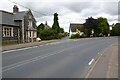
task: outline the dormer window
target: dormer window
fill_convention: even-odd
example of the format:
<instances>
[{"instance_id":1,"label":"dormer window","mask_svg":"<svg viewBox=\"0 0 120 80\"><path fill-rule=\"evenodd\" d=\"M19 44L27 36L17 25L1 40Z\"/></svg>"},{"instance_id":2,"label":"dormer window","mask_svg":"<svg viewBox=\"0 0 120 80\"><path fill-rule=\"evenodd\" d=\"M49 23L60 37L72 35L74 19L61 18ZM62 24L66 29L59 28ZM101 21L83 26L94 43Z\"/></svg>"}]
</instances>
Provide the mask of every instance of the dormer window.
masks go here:
<instances>
[{"instance_id":1,"label":"dormer window","mask_svg":"<svg viewBox=\"0 0 120 80\"><path fill-rule=\"evenodd\" d=\"M32 17L33 16L29 15L29 19L32 19Z\"/></svg>"},{"instance_id":2,"label":"dormer window","mask_svg":"<svg viewBox=\"0 0 120 80\"><path fill-rule=\"evenodd\" d=\"M32 27L32 20L28 20L28 26L31 27Z\"/></svg>"}]
</instances>

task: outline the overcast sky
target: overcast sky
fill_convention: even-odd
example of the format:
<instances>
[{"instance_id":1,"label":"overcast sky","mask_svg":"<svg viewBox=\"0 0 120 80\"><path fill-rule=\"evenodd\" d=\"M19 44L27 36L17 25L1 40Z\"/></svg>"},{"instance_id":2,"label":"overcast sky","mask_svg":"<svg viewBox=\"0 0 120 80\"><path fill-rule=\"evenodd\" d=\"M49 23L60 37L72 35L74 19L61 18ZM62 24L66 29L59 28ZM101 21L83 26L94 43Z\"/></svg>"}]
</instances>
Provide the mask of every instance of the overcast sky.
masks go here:
<instances>
[{"instance_id":1,"label":"overcast sky","mask_svg":"<svg viewBox=\"0 0 120 80\"><path fill-rule=\"evenodd\" d=\"M107 18L110 25L118 22L118 1L120 0L18 0L10 0L29 8L35 11L32 11L37 21L37 25L39 25L41 23L45 23L46 20L48 23L48 25L52 26L53 22L53 15L56 11L58 13L59 23L60 27L64 28L66 32L67 31L68 31L70 24L71 23L84 23L87 18L92 16L93 18L97 18L102 16L103 17ZM15 4L16 3L13 3L8 0L2 0L0 3L0 10L2 10L10 12L14 11L12 9ZM19 7L19 11L22 11L27 10L27 9L18 5L17 6ZM33 12L36 11L38 12Z\"/></svg>"}]
</instances>

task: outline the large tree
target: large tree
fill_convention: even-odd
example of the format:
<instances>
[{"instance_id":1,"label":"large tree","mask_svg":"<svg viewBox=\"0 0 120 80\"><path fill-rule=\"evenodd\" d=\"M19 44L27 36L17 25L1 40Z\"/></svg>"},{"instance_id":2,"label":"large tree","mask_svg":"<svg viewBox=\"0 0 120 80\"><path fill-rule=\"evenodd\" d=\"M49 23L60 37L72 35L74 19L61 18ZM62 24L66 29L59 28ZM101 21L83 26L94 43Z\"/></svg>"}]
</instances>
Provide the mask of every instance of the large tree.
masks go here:
<instances>
[{"instance_id":1,"label":"large tree","mask_svg":"<svg viewBox=\"0 0 120 80\"><path fill-rule=\"evenodd\" d=\"M98 26L100 29L102 34L106 36L108 36L108 35L110 32L109 25L107 19L102 17L99 17L98 20Z\"/></svg>"},{"instance_id":2,"label":"large tree","mask_svg":"<svg viewBox=\"0 0 120 80\"><path fill-rule=\"evenodd\" d=\"M112 36L120 36L120 23L116 23L116 24L111 27L113 27L111 33Z\"/></svg>"},{"instance_id":3,"label":"large tree","mask_svg":"<svg viewBox=\"0 0 120 80\"><path fill-rule=\"evenodd\" d=\"M52 26L52 30L53 28L57 34L60 32L60 28L58 20L58 14L56 13L54 13L54 22Z\"/></svg>"},{"instance_id":4,"label":"large tree","mask_svg":"<svg viewBox=\"0 0 120 80\"><path fill-rule=\"evenodd\" d=\"M92 34L92 29L94 31L94 35L93 33L94 36L97 32L98 23L97 19L95 19L91 17L87 19L86 18L85 26L86 30L85 28L85 32L88 37Z\"/></svg>"}]
</instances>

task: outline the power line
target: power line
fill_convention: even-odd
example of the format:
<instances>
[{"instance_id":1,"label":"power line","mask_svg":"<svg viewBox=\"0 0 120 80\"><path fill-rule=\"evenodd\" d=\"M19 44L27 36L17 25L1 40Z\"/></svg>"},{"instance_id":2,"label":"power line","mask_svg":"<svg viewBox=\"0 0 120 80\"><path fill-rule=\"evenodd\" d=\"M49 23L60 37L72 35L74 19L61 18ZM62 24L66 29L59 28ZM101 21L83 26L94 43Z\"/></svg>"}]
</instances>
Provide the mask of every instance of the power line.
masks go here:
<instances>
[{"instance_id":1,"label":"power line","mask_svg":"<svg viewBox=\"0 0 120 80\"><path fill-rule=\"evenodd\" d=\"M27 9L30 9L32 11L44 16L49 16L46 14L44 14L34 10L22 5L18 3L11 0L7 0L15 4ZM67 17L63 17L61 18L70 19L81 19L79 18L73 18Z\"/></svg>"},{"instance_id":2,"label":"power line","mask_svg":"<svg viewBox=\"0 0 120 80\"><path fill-rule=\"evenodd\" d=\"M22 5L16 2L9 0L7 0L11 2L24 8L32 10L32 11L44 16L48 16L47 15L34 10Z\"/></svg>"}]
</instances>

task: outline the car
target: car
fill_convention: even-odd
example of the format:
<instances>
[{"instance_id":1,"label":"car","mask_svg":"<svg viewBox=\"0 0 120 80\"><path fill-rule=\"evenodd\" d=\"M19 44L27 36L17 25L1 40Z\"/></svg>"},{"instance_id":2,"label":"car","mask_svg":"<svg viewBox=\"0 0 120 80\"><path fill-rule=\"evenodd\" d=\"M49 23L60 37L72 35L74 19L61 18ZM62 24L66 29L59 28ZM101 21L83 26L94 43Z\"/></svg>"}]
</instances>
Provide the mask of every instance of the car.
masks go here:
<instances>
[{"instance_id":1,"label":"car","mask_svg":"<svg viewBox=\"0 0 120 80\"><path fill-rule=\"evenodd\" d=\"M39 38L40 37L36 38L36 41L40 42L42 40Z\"/></svg>"}]
</instances>

